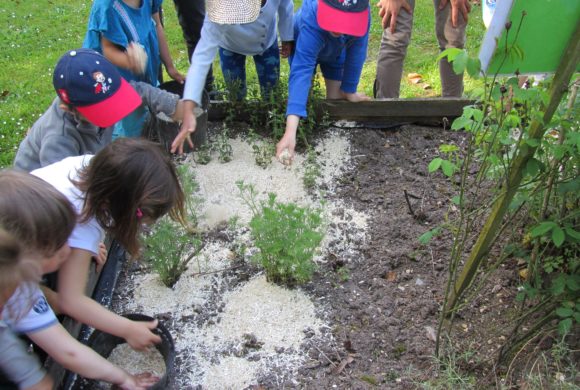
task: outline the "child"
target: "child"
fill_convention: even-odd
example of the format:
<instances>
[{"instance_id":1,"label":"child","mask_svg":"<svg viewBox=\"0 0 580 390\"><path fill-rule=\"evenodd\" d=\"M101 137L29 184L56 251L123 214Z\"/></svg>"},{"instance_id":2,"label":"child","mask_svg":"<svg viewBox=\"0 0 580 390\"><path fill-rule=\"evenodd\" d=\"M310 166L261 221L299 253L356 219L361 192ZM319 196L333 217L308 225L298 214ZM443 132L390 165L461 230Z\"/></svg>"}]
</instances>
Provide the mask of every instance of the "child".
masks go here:
<instances>
[{"instance_id":1,"label":"child","mask_svg":"<svg viewBox=\"0 0 580 390\"><path fill-rule=\"evenodd\" d=\"M288 99L286 131L276 148L276 157L284 163L289 164L293 158L299 119L306 116L306 106L312 78L315 72L316 65L320 64L321 70L325 79L327 99L344 99L355 102L371 99L356 92L366 55L370 17L368 0L304 0L301 8L295 15L294 28L296 44L295 52L290 59L289 94ZM282 154L287 148L286 157Z\"/></svg>"},{"instance_id":2,"label":"child","mask_svg":"<svg viewBox=\"0 0 580 390\"><path fill-rule=\"evenodd\" d=\"M36 356L28 353L26 346L7 326L0 316L0 388L6 388L6 379L2 376L3 372L12 383L16 384L20 389L31 390L51 390L53 386L53 381L42 368ZM22 249L18 242L11 234L0 228L0 313L10 297L12 291L22 282L38 281L40 274L40 270L35 263L22 259Z\"/></svg>"},{"instance_id":3,"label":"child","mask_svg":"<svg viewBox=\"0 0 580 390\"><path fill-rule=\"evenodd\" d=\"M144 102L156 113L162 112L175 120L180 120L182 116L183 104L177 95L167 93L142 82L128 82L122 78L117 69L99 53L88 49L77 49L68 52L62 56L56 65L53 77L53 84L58 96L47 111L37 120L19 146L14 163L15 167L28 172L61 160L66 157L96 153L110 142L114 124L131 113ZM174 143L172 151L182 150L184 137L180 144Z\"/></svg>"},{"instance_id":4,"label":"child","mask_svg":"<svg viewBox=\"0 0 580 390\"><path fill-rule=\"evenodd\" d=\"M199 40L191 59L191 64L187 76L183 98L186 102L186 112L182 126L182 133L186 128L191 132L195 131L196 123L193 114L193 108L201 105L201 97L209 69L219 48L222 71L227 84L239 86L238 98L243 98L246 93L246 79L245 66L246 56L253 56L263 98L267 97L269 92L279 81L280 53L277 41L277 32L279 32L282 43L282 55L285 59L290 54L293 44L293 2L289 0L247 0L236 2L228 2L220 0L206 0L206 15Z\"/></svg>"},{"instance_id":5,"label":"child","mask_svg":"<svg viewBox=\"0 0 580 390\"><path fill-rule=\"evenodd\" d=\"M155 86L159 86L161 61L163 62L170 77L179 82L184 83L184 76L177 71L173 63L159 16L162 0L94 0L89 18L88 27L83 46L100 52L118 68L125 79L145 82ZM121 136L138 137L143 124L146 120L146 110L142 107L116 125L114 137Z\"/></svg>"},{"instance_id":6,"label":"child","mask_svg":"<svg viewBox=\"0 0 580 390\"><path fill-rule=\"evenodd\" d=\"M34 262L42 273L52 272L60 268L71 252L67 240L76 223L76 212L65 196L42 180L27 173L7 170L0 172L0 224L20 242L22 250L21 256L28 262ZM123 389L143 389L155 383L157 379L148 374L133 376L110 363L89 348L78 342L60 325L37 284L33 282L23 283L16 270L7 268L2 271L3 280L0 288L3 296L8 298L1 311L2 320L12 331L25 334L57 362L67 369L74 371L85 377L102 380L119 385Z\"/></svg>"},{"instance_id":7,"label":"child","mask_svg":"<svg viewBox=\"0 0 580 390\"><path fill-rule=\"evenodd\" d=\"M72 251L59 270L57 295L59 310L77 320L103 331L125 339L132 348L140 350L160 341L160 337L150 330L156 327L156 322L138 322L116 315L85 295L85 290L92 256L98 255L98 245L105 232L118 241L134 258L140 253L139 235L142 224L150 224L168 212L175 220L184 222L184 196L174 167L170 159L157 144L142 139L120 138L108 145L94 156L87 155L67 158L59 162L31 172L52 185L69 199L74 206L80 218L68 240Z\"/></svg>"}]
</instances>

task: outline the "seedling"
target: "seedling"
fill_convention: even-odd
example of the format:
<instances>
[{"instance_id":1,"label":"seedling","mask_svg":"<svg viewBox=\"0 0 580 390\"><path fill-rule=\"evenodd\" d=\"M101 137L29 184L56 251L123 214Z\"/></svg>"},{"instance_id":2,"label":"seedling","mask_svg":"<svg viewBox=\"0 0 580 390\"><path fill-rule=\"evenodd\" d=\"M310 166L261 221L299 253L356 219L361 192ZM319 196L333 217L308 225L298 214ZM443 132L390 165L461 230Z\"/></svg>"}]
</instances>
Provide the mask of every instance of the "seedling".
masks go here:
<instances>
[{"instance_id":1,"label":"seedling","mask_svg":"<svg viewBox=\"0 0 580 390\"><path fill-rule=\"evenodd\" d=\"M211 160L211 148L208 143L199 146L194 154L194 161L199 164L203 165L207 165Z\"/></svg>"},{"instance_id":2,"label":"seedling","mask_svg":"<svg viewBox=\"0 0 580 390\"><path fill-rule=\"evenodd\" d=\"M316 153L312 147L309 147L307 151L307 155L306 159L304 163L304 168L303 183L305 188L312 188L316 185L316 181L321 175L321 171L319 162L317 161L317 157Z\"/></svg>"},{"instance_id":3,"label":"seedling","mask_svg":"<svg viewBox=\"0 0 580 390\"><path fill-rule=\"evenodd\" d=\"M250 144L251 144L256 164L260 167L265 169L270 165L272 161L272 157L275 153L275 146L269 139L261 137L254 132L252 128L250 130L248 138Z\"/></svg>"},{"instance_id":4,"label":"seedling","mask_svg":"<svg viewBox=\"0 0 580 390\"><path fill-rule=\"evenodd\" d=\"M230 144L228 134L228 129L224 124L223 130L217 137L216 141L213 145L213 149L218 153L218 160L223 163L226 163L232 160L233 152L232 146Z\"/></svg>"},{"instance_id":5,"label":"seedling","mask_svg":"<svg viewBox=\"0 0 580 390\"><path fill-rule=\"evenodd\" d=\"M294 203L285 203L277 201L275 194L270 193L267 200L259 202L256 199L256 189L251 185L246 185L242 182L237 182L242 200L249 206L253 213L253 217L250 223L251 233L255 244L259 251L251 260L262 266L266 272L267 279L272 282L289 285L303 284L311 280L316 267L313 258L320 243L324 238L322 212L319 208L301 207Z\"/></svg>"}]
</instances>

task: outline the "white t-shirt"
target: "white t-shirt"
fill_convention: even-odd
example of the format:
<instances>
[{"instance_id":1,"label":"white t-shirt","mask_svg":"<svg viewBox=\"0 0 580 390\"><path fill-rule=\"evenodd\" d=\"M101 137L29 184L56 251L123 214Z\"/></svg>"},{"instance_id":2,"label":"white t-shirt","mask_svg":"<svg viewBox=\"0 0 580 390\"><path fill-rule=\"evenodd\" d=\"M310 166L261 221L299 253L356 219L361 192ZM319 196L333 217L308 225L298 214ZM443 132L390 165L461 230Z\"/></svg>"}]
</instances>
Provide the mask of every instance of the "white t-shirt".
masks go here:
<instances>
[{"instance_id":1,"label":"white t-shirt","mask_svg":"<svg viewBox=\"0 0 580 390\"><path fill-rule=\"evenodd\" d=\"M56 163L34 170L31 173L52 185L59 191L68 198L75 208L77 215L81 215L83 204L83 195L74 185L71 180L78 180L78 170L87 164L94 155L86 155L66 158ZM91 218L87 223L77 223L68 241L70 247L90 251L94 256L98 255L99 243L103 241L104 237L104 231L95 219Z\"/></svg>"},{"instance_id":2,"label":"white t-shirt","mask_svg":"<svg viewBox=\"0 0 580 390\"><path fill-rule=\"evenodd\" d=\"M14 333L30 333L42 330L51 326L58 322L44 295L37 284L31 283L25 283L18 286L18 287L3 307L2 312L2 320Z\"/></svg>"}]
</instances>

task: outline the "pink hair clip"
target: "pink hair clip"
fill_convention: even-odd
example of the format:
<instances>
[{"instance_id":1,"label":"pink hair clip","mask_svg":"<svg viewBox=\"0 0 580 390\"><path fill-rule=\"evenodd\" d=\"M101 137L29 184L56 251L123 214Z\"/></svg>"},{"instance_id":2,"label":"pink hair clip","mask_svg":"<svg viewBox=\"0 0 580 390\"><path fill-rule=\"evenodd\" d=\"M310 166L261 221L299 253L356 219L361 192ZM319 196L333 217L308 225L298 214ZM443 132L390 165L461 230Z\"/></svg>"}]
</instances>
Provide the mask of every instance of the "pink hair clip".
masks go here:
<instances>
[{"instance_id":1,"label":"pink hair clip","mask_svg":"<svg viewBox=\"0 0 580 390\"><path fill-rule=\"evenodd\" d=\"M141 209L139 208L137 208L136 213L137 218L140 219L143 217L143 213Z\"/></svg>"}]
</instances>

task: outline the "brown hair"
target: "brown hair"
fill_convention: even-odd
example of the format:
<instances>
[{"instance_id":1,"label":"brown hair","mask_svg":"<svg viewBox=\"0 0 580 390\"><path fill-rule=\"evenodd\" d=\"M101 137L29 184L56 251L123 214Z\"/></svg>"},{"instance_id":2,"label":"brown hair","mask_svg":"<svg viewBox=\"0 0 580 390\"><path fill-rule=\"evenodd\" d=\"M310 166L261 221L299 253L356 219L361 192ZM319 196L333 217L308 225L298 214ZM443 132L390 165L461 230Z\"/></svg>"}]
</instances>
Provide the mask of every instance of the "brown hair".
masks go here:
<instances>
[{"instance_id":1,"label":"brown hair","mask_svg":"<svg viewBox=\"0 0 580 390\"><path fill-rule=\"evenodd\" d=\"M76 214L73 207L66 197L48 183L39 178L28 173L11 170L0 171L0 226L15 237L23 245L23 250L37 253L47 257L51 256L66 243L76 223Z\"/></svg>"},{"instance_id":2,"label":"brown hair","mask_svg":"<svg viewBox=\"0 0 580 390\"><path fill-rule=\"evenodd\" d=\"M79 179L74 183L85 195L81 221L85 222L94 217L103 228L123 245L132 256L137 256L140 248L139 233L143 217L153 221L168 213L175 220L185 224L184 197L175 168L169 156L156 144L145 139L131 138L119 138L100 151L91 159L89 164L79 171Z\"/></svg>"}]
</instances>

